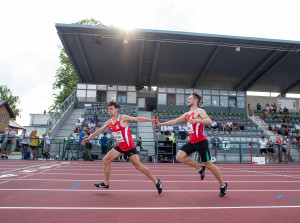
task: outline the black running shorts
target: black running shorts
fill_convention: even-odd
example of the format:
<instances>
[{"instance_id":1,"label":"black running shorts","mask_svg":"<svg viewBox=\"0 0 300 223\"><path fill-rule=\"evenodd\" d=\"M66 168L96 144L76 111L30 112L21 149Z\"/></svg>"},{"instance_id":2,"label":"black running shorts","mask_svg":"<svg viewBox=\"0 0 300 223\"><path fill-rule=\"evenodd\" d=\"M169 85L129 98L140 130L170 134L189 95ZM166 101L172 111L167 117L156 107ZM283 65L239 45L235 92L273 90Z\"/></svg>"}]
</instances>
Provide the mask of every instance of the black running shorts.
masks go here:
<instances>
[{"instance_id":1,"label":"black running shorts","mask_svg":"<svg viewBox=\"0 0 300 223\"><path fill-rule=\"evenodd\" d=\"M211 160L211 157L209 149L208 142L207 140L204 140L193 144L189 142L187 144L183 145L181 149L179 149L183 151L188 155L189 155L197 151L200 155L202 162L207 162Z\"/></svg>"},{"instance_id":2,"label":"black running shorts","mask_svg":"<svg viewBox=\"0 0 300 223\"><path fill-rule=\"evenodd\" d=\"M267 154L267 149L265 148L261 149L260 150L261 155L263 153Z\"/></svg>"},{"instance_id":3,"label":"black running shorts","mask_svg":"<svg viewBox=\"0 0 300 223\"><path fill-rule=\"evenodd\" d=\"M114 149L119 152L127 156L128 157L130 157L135 154L138 154L137 150L135 149L137 148L134 148L128 151L124 151L120 150L120 148L119 147L115 147Z\"/></svg>"}]
</instances>

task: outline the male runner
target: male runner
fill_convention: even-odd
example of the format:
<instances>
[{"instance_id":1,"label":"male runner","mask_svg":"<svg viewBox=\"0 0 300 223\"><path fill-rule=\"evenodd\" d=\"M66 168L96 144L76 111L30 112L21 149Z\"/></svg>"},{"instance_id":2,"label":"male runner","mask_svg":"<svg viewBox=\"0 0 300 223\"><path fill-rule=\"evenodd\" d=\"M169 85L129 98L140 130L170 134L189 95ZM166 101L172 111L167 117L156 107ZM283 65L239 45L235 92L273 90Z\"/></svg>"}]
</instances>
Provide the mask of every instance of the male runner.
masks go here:
<instances>
[{"instance_id":1,"label":"male runner","mask_svg":"<svg viewBox=\"0 0 300 223\"><path fill-rule=\"evenodd\" d=\"M98 183L100 184L95 184L96 187L108 189L109 187L109 181L111 169L110 165L111 161L112 161L119 157L123 154L127 155L131 162L132 162L136 169L140 171L153 181L158 191L158 194L161 194L162 190L162 186L161 181L154 176L150 169L145 166L140 162L134 142L132 138L130 130L128 125L128 121L143 122L154 122L155 120L148 119L140 117L132 117L125 115L119 115L118 112L120 107L117 103L112 101L107 105L108 113L112 118L106 122L103 126L94 133L87 138L82 141L83 145L92 139L100 134L109 127L114 137L118 141L118 146L113 148L107 153L103 159L104 173L104 182Z\"/></svg>"},{"instance_id":2,"label":"male runner","mask_svg":"<svg viewBox=\"0 0 300 223\"><path fill-rule=\"evenodd\" d=\"M224 182L219 168L212 163L207 140L203 133L204 125L211 126L212 122L211 120L204 110L199 107L199 103L202 97L195 92L190 95L187 102L190 109L190 111L184 114L179 118L162 123L157 122L156 126L168 126L177 124L182 122L187 121L187 124L190 142L182 146L182 148L178 151L176 159L180 162L191 166L197 169L201 175L202 180L204 178L204 174L205 168L201 168L201 165L193 160L189 155L196 151L199 153L204 164L214 175L220 183L220 192L219 196L222 197L226 194L227 188L227 183Z\"/></svg>"}]
</instances>

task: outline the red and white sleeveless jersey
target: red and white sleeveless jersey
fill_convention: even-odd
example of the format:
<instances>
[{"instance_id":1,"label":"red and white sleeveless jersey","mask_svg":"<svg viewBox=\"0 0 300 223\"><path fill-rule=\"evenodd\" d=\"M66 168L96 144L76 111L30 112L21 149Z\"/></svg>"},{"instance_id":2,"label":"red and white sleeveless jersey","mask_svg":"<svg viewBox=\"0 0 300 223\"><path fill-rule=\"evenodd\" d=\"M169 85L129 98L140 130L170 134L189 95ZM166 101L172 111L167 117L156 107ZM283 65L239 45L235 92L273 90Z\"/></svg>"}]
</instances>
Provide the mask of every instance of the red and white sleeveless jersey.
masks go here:
<instances>
[{"instance_id":1,"label":"red and white sleeveless jersey","mask_svg":"<svg viewBox=\"0 0 300 223\"><path fill-rule=\"evenodd\" d=\"M189 112L186 114L187 122L187 126L188 130L187 130L189 135L189 139L192 144L205 140L206 140L206 138L203 133L204 129L204 125L200 123L196 123L192 124L189 122L190 118L194 119L194 114L201 108L198 108L193 111L194 112Z\"/></svg>"},{"instance_id":2,"label":"red and white sleeveless jersey","mask_svg":"<svg viewBox=\"0 0 300 223\"><path fill-rule=\"evenodd\" d=\"M111 130L114 137L118 143L118 147L123 151L128 151L136 147L135 146L133 139L131 135L131 132L128 125L126 127L122 127L120 123L120 115L119 115L115 124L112 123L112 119L110 120L109 127Z\"/></svg>"}]
</instances>

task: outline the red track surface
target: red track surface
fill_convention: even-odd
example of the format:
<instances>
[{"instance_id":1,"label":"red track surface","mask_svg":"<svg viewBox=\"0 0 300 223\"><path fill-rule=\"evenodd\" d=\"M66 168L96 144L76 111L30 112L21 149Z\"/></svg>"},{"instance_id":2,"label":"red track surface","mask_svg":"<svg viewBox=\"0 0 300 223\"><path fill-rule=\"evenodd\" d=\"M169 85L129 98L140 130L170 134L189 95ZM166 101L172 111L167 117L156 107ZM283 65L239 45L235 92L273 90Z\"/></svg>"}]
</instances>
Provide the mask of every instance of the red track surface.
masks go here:
<instances>
[{"instance_id":1,"label":"red track surface","mask_svg":"<svg viewBox=\"0 0 300 223\"><path fill-rule=\"evenodd\" d=\"M226 196L222 198L218 197L219 191L219 185L211 172L207 169L205 178L202 182L197 172L192 168L182 164L168 164L146 163L156 176L162 180L163 186L163 193L159 196L153 183L129 163L112 163L112 170L109 190L96 189L93 185L103 179L103 172L102 163L98 162L28 161L0 160L0 222L123 222L203 222L207 221L214 222L300 222L300 165L274 165L216 164L221 170L223 177L228 184L228 191ZM284 195L278 198L277 194Z\"/></svg>"}]
</instances>

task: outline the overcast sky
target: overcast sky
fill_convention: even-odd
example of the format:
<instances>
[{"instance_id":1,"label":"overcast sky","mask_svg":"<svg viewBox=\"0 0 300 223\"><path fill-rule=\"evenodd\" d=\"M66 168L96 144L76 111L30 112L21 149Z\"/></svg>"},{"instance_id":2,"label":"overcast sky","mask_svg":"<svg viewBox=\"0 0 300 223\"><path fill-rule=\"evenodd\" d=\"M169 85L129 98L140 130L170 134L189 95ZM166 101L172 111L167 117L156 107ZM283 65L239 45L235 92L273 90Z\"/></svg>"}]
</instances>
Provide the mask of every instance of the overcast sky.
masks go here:
<instances>
[{"instance_id":1,"label":"overcast sky","mask_svg":"<svg viewBox=\"0 0 300 223\"><path fill-rule=\"evenodd\" d=\"M249 1L237 0L184 0L133 0L96 1L90 0L53 0L49 1L31 0L2 1L0 18L1 28L0 42L1 46L0 61L0 84L6 84L14 94L20 97L21 118L16 119L20 125L29 125L29 113L41 113L49 108L53 101L53 92L52 85L55 80L56 69L60 66L58 58L59 52L57 46L61 44L55 29L55 23L63 23L70 24L86 18L93 18L105 24L123 28L132 28L155 29L241 36L268 38L300 41L299 18L300 0L253 0Z\"/></svg>"}]
</instances>

